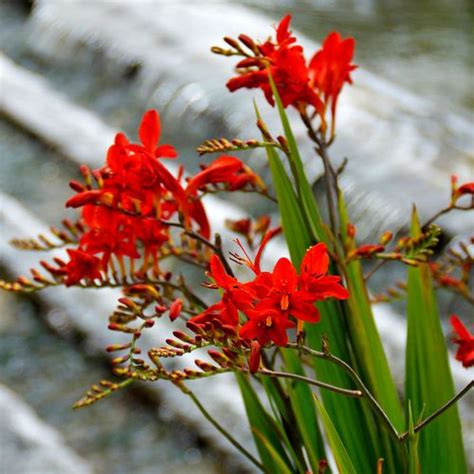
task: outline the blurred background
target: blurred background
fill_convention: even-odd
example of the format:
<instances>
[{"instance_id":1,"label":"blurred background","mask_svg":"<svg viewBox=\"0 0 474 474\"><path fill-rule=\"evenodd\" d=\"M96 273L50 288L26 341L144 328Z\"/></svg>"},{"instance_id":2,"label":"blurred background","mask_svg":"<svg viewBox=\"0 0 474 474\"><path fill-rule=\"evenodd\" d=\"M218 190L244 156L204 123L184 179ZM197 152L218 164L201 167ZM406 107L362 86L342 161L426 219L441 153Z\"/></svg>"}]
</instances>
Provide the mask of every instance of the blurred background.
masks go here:
<instances>
[{"instance_id":1,"label":"blurred background","mask_svg":"<svg viewBox=\"0 0 474 474\"><path fill-rule=\"evenodd\" d=\"M178 148L182 162L191 173L201 161L193 149L205 139L216 137L256 138L251 98L256 97L271 128L278 129L278 122L260 95L248 90L229 95L224 85L232 73L233 61L210 54L210 46L223 43L221 37L245 33L264 40L285 13L293 13L293 27L309 56L332 29L357 39L355 85L342 91L336 143L331 151L336 164L347 156L350 160L342 182L350 200L352 215L362 241L376 238L382 231L404 229L411 205L416 202L423 217L429 216L449 202L450 173L458 173L461 182L474 178L474 3L468 0L343 0L218 1L0 0L0 279L26 272L40 256L9 249L7 242L13 236L31 236L69 215L62 204L69 195L68 180L78 177L78 164L100 167L115 131L122 130L135 139L140 116L149 108L158 108L162 117L164 138ZM90 385L109 375L109 366L103 348L111 339L106 330L106 316L114 304L114 293L51 290L30 298L0 292L0 473L134 473L140 474L178 472L212 473L247 472L248 468L172 388L157 384L152 390L130 389L80 412L69 409ZM403 387L403 302L377 307L377 321L387 346L397 382ZM203 399L239 436L245 432L245 423L232 380L223 378L211 389L200 386ZM225 196L208 204L216 229L223 225L223 218L276 212L273 208L246 196L233 196L230 203ZM442 245L451 245L474 229L472 216L454 214L439 222L443 225ZM441 311L444 317L455 311L472 324L472 308L450 294L441 293ZM320 165L304 143L304 130L296 127L317 197L320 193ZM375 293L404 276L404 269L396 263L372 278ZM473 395L462 404L464 431L467 442L474 442ZM269 176L261 153L242 155L264 176ZM470 377L458 364L455 368L456 386L461 387Z\"/></svg>"}]
</instances>

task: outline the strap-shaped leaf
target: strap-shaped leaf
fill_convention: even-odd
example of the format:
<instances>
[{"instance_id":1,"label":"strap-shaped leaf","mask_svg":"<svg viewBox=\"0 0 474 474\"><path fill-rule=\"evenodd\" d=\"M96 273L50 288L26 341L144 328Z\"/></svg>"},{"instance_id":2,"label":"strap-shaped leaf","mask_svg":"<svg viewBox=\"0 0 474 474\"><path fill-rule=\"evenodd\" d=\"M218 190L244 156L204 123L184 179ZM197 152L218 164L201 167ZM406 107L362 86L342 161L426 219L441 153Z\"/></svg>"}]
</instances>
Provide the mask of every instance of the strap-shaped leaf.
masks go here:
<instances>
[{"instance_id":1,"label":"strap-shaped leaf","mask_svg":"<svg viewBox=\"0 0 474 474\"><path fill-rule=\"evenodd\" d=\"M315 396L314 397L315 403L324 426L327 436L338 470L339 474L357 474L358 471L356 470L352 461L330 417L321 401Z\"/></svg>"},{"instance_id":2,"label":"strap-shaped leaf","mask_svg":"<svg viewBox=\"0 0 474 474\"><path fill-rule=\"evenodd\" d=\"M406 387L405 400L410 401L415 418L423 410L426 417L454 396L454 386L448 360L448 354L442 329L430 271L427 263L422 263L417 267L408 269L407 337L406 356ZM459 474L467 472L458 408L455 404L429 425L422 429L419 436L419 456L422 472L448 472L452 474ZM421 235L421 227L415 209L412 216L411 237L416 238Z\"/></svg>"},{"instance_id":3,"label":"strap-shaped leaf","mask_svg":"<svg viewBox=\"0 0 474 474\"><path fill-rule=\"evenodd\" d=\"M299 262L312 241L305 230L304 220L291 184L279 157L273 148L266 148L276 193L279 202L283 228L285 235L290 236L287 240L292 260ZM317 422L313 404L311 391L307 385L301 383L297 383L290 386L289 392L291 403L298 425L298 429L306 446L311 446L307 453L312 467L315 471L319 463L319 457L324 451L322 439ZM296 354L285 352L284 357L288 370L297 373L305 373L298 358Z\"/></svg>"},{"instance_id":4,"label":"strap-shaped leaf","mask_svg":"<svg viewBox=\"0 0 474 474\"><path fill-rule=\"evenodd\" d=\"M404 428L404 417L399 397L375 322L369 297L363 275L360 261L354 260L347 265L347 281L350 297L346 303L350 311L350 315L347 319L350 331L351 342L355 350L355 356L361 375L377 400L382 406L396 428L400 431ZM347 240L347 229L349 222L347 211L342 193L339 193L339 213L341 221L341 234L343 239ZM354 250L349 247L349 251Z\"/></svg>"},{"instance_id":5,"label":"strap-shaped leaf","mask_svg":"<svg viewBox=\"0 0 474 474\"><path fill-rule=\"evenodd\" d=\"M373 416L362 401L345 398L331 392L326 391L321 395L324 403L353 458L359 472L369 472L373 467L373 460L379 455L386 458L391 455L380 440L384 438L379 432ZM315 243L315 239L305 222L307 218L283 165L275 149L266 148L276 194L278 199L283 229L293 263L298 266L306 250L311 244ZM316 325L306 325L307 334L309 345L316 349L320 348L322 333L328 334L331 345L331 351L348 362L351 362L351 354L346 337L346 328L340 306L337 302L325 302L318 305L321 315L321 322ZM318 379L339 386L348 388L353 387L352 382L346 374L324 361L316 360L315 367ZM318 213L318 229L323 229L320 218ZM286 119L286 114L282 108L282 114ZM303 181L307 181L305 176Z\"/></svg>"},{"instance_id":6,"label":"strap-shaped leaf","mask_svg":"<svg viewBox=\"0 0 474 474\"><path fill-rule=\"evenodd\" d=\"M275 427L275 422L264 408L249 381L247 376L240 374L235 374L241 391L249 422L259 455L266 472L291 472L292 465L278 436L278 431ZM286 466L287 471L281 471L282 465ZM277 457L275 453L279 453Z\"/></svg>"},{"instance_id":7,"label":"strap-shaped leaf","mask_svg":"<svg viewBox=\"0 0 474 474\"><path fill-rule=\"evenodd\" d=\"M327 242L326 233L323 226L320 212L317 205L310 185L307 178L297 144L289 121L276 87L270 71L268 71L270 82L283 129L290 153L289 158L292 171L296 186L296 192L301 204L301 209L305 218L305 222L309 227L311 235L313 241L320 241Z\"/></svg>"}]
</instances>

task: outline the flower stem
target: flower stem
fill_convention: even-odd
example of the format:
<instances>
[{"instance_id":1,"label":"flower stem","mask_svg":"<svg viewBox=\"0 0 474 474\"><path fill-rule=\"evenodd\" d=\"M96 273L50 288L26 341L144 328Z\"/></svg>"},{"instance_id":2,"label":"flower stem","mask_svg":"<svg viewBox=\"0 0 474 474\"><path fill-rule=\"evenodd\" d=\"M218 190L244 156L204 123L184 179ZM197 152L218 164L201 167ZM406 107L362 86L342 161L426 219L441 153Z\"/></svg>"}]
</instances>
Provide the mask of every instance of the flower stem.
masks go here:
<instances>
[{"instance_id":1,"label":"flower stem","mask_svg":"<svg viewBox=\"0 0 474 474\"><path fill-rule=\"evenodd\" d=\"M331 354L318 351L316 351L306 346L301 346L294 343L290 343L285 347L296 349L317 358L325 359L337 365L347 372L356 384L361 394L361 397L366 398L373 410L383 422L391 435L400 441L400 435L383 409L357 374L346 362Z\"/></svg>"},{"instance_id":2,"label":"flower stem","mask_svg":"<svg viewBox=\"0 0 474 474\"><path fill-rule=\"evenodd\" d=\"M472 381L467 385L451 399L414 427L414 431L415 433L419 431L440 415L444 412L465 395L474 387L474 380L470 380ZM406 432L399 436L400 440L403 441L408 438L410 432Z\"/></svg>"},{"instance_id":3,"label":"flower stem","mask_svg":"<svg viewBox=\"0 0 474 474\"><path fill-rule=\"evenodd\" d=\"M264 369L258 371L258 374L271 377L292 379L304 382L310 385L316 386L322 388L324 388L343 395L355 398L358 398L363 396L362 390L351 390L342 388L329 384L300 375L292 373L273 371Z\"/></svg>"},{"instance_id":4,"label":"flower stem","mask_svg":"<svg viewBox=\"0 0 474 474\"><path fill-rule=\"evenodd\" d=\"M245 448L224 428L219 424L205 408L194 394L193 392L186 388L182 391L189 396L200 411L203 415L224 437L252 463L263 472L265 472L264 466L249 452Z\"/></svg>"}]
</instances>

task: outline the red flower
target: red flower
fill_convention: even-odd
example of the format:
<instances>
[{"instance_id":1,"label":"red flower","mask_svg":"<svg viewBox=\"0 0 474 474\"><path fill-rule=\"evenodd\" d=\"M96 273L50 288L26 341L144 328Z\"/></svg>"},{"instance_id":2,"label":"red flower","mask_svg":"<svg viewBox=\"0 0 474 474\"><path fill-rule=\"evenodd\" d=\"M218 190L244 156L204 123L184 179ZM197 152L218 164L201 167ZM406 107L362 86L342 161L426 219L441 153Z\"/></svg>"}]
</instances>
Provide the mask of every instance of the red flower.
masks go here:
<instances>
[{"instance_id":1,"label":"red flower","mask_svg":"<svg viewBox=\"0 0 474 474\"><path fill-rule=\"evenodd\" d=\"M239 334L243 339L257 340L260 345L262 346L271 341L280 346L285 346L288 342L287 330L295 326L294 322L290 321L286 315L281 313L280 311L270 309L265 311L248 312L249 320L241 329Z\"/></svg>"},{"instance_id":2,"label":"red flower","mask_svg":"<svg viewBox=\"0 0 474 474\"><path fill-rule=\"evenodd\" d=\"M349 292L340 283L341 278L338 276L327 276L329 265L329 258L326 245L323 243L319 243L308 249L302 261L300 268L300 282L301 288L310 293L312 293L317 300L322 300L331 297L343 300L349 298Z\"/></svg>"},{"instance_id":3,"label":"red flower","mask_svg":"<svg viewBox=\"0 0 474 474\"><path fill-rule=\"evenodd\" d=\"M221 301L211 306L201 313L200 314L189 319L189 326L192 330L192 325L204 326L207 322L211 323L216 320L220 322L224 326L229 326L233 328L238 327L239 321L238 310L232 302L226 295Z\"/></svg>"},{"instance_id":4,"label":"red flower","mask_svg":"<svg viewBox=\"0 0 474 474\"><path fill-rule=\"evenodd\" d=\"M139 137L144 147L149 153L153 154L158 158L174 158L178 155L175 149L172 145L164 144L166 145L158 145L161 132L160 118L158 114L155 110L149 110L144 115L139 130Z\"/></svg>"},{"instance_id":5,"label":"red flower","mask_svg":"<svg viewBox=\"0 0 474 474\"><path fill-rule=\"evenodd\" d=\"M258 55L254 58L247 58L237 64L237 68L243 71L240 75L228 81L227 86L231 92L241 88L259 88L263 91L268 102L274 106L274 101L268 75L269 70L271 73L282 101L284 107L291 105L297 106L301 103L313 105L320 114L324 108L320 99L309 85L309 79L308 70L301 45L295 44L296 38L292 36L289 27L292 16L288 15L281 20L276 30L276 42L269 40L258 46Z\"/></svg>"},{"instance_id":6,"label":"red flower","mask_svg":"<svg viewBox=\"0 0 474 474\"><path fill-rule=\"evenodd\" d=\"M70 260L63 268L65 275L66 273L65 285L70 286L80 282L80 280L86 278L92 280L97 279L101 279L101 263L98 258L81 250L68 249L67 252L70 258Z\"/></svg>"},{"instance_id":7,"label":"red flower","mask_svg":"<svg viewBox=\"0 0 474 474\"><path fill-rule=\"evenodd\" d=\"M334 133L337 99L345 82L352 84L352 80L349 74L358 66L351 64L354 54L355 42L353 38L347 38L343 40L338 32L332 32L326 38L321 49L314 55L309 64L309 75L311 84L319 93L322 97L325 111L330 103L332 118L332 129Z\"/></svg>"},{"instance_id":8,"label":"red flower","mask_svg":"<svg viewBox=\"0 0 474 474\"><path fill-rule=\"evenodd\" d=\"M80 241L80 245L81 249L86 251L90 254L97 254L102 253L102 260L103 268L106 269L111 256L112 255L119 257L127 256L131 258L139 258L140 256L136 248L135 239L136 233L132 224L132 220L122 214L116 212L112 209L100 206L85 206L83 212L83 217L85 222L91 229L82 235Z\"/></svg>"},{"instance_id":9,"label":"red flower","mask_svg":"<svg viewBox=\"0 0 474 474\"><path fill-rule=\"evenodd\" d=\"M459 361L462 362L463 366L467 368L474 365L474 335L469 332L468 330L458 318L456 315L452 315L450 320L454 330L457 336L454 340L455 343L459 345L455 358Z\"/></svg>"},{"instance_id":10,"label":"red flower","mask_svg":"<svg viewBox=\"0 0 474 474\"><path fill-rule=\"evenodd\" d=\"M286 258L281 258L277 262L271 275L271 286L267 287L268 294L256 305L256 313L265 313L268 311L276 311L281 313L285 317L292 316L298 320L310 322L319 322L319 313L314 304L317 298L315 294L307 291L298 289L298 276L296 270L290 261Z\"/></svg>"},{"instance_id":11,"label":"red flower","mask_svg":"<svg viewBox=\"0 0 474 474\"><path fill-rule=\"evenodd\" d=\"M228 326L237 327L239 323L238 310L245 311L253 308L253 301L255 297L249 284L243 284L237 281L237 279L228 275L219 257L214 254L210 260L210 267L209 276L214 280L215 284L207 285L211 288L221 288L224 292L221 301L211 306L203 312L196 316L190 318L191 325L195 324L200 325L217 320L223 324Z\"/></svg>"},{"instance_id":12,"label":"red flower","mask_svg":"<svg viewBox=\"0 0 474 474\"><path fill-rule=\"evenodd\" d=\"M242 247L246 257L233 256L236 261L245 265L255 273L254 279L246 283L242 283L227 273L220 259L216 255L211 258L209 276L216 282L207 287L224 289L222 300L189 320L191 329L197 325L203 327L209 322L216 321L234 328L239 326L239 310L247 319L240 328L239 334L242 339L255 340L262 346L271 341L277 345L286 345L288 339L287 330L295 326L295 320L301 325L303 321L315 323L319 321L319 313L315 305L316 301L332 297L345 300L349 295L347 291L340 283L340 277L327 275L329 263L326 246L322 244L318 244L308 250L302 262L300 276L288 258L279 258L272 272L261 272L259 262L253 263ZM257 255L259 261L263 249L270 238L279 233L281 229L277 228L268 232L263 240Z\"/></svg>"}]
</instances>

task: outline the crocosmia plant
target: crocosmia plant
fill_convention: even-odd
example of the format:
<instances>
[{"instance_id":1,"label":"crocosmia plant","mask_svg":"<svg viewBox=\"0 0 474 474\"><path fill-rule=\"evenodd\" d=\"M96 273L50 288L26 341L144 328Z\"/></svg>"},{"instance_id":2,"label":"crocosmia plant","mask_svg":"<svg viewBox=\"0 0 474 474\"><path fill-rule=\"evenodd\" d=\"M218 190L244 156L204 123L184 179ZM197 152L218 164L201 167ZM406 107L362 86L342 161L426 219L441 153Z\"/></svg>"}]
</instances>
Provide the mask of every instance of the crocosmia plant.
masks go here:
<instances>
[{"instance_id":1,"label":"crocosmia plant","mask_svg":"<svg viewBox=\"0 0 474 474\"><path fill-rule=\"evenodd\" d=\"M32 278L21 276L14 282L0 282L3 289L27 293L58 285L92 288L117 288L123 292L109 321L111 344L105 350L118 354L112 361L114 376L95 385L74 407L86 407L137 381L171 384L191 398L203 415L246 459L256 472L275 473L467 473L467 467L457 401L471 390L472 382L456 394L450 369L449 358L469 369L474 365L474 339L467 314L451 315L452 333L443 334L435 292L442 287L473 304L469 283L473 259L466 241L435 262L431 259L440 231L435 221L443 214L474 209L474 183L459 184L453 176L451 193L444 208L422 223L414 208L409 231L395 239L388 229L376 242L360 245L338 181L345 167L335 168L329 150L337 135L336 120L339 96L353 80L355 40L330 32L319 51L308 57L290 30L291 16L284 17L269 38L262 42L243 34L236 38L224 37L225 45L212 47L212 52L230 58L236 71L226 84L230 92L238 94L242 88L255 89L256 139L209 138L196 149L200 155L218 155L193 176L186 176L182 167L171 173L166 163L179 155L172 145L160 143L160 116L156 110L146 111L138 128L138 141L118 132L99 170L82 169L83 181L69 183L74 193L65 205L80 210L78 221L63 221L63 229L52 227L52 236L13 241L14 246L26 250L65 249L63 256L39 262L42 269L31 269ZM371 305L391 296L371 297L369 278L383 265L406 265L407 280L403 287L406 304L407 336L405 386L396 387L374 319ZM248 417L248 429L254 439L255 449L247 448L215 419L192 390L193 379L205 379L212 386L215 377L228 372L234 374ZM235 239L229 243L213 232L203 197L222 192L245 192L272 201L280 216L273 222L266 215L226 222ZM315 153L314 160L322 160L326 189L323 214L312 192L287 113L301 120ZM272 180L266 183L245 162L245 150L256 150L268 164ZM185 270L173 275L167 262L174 259L201 271L200 282L188 281ZM145 331L158 331L165 342L141 355L140 341ZM258 108L263 93L265 113L278 115L284 134L270 130ZM291 258L270 252L270 241L285 239ZM177 371L170 362L185 355L189 365ZM370 260L367 273L363 273L362 260Z\"/></svg>"}]
</instances>

